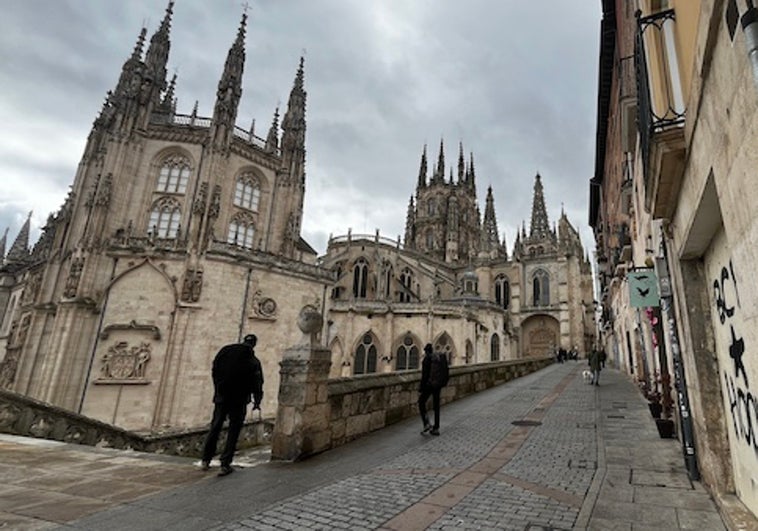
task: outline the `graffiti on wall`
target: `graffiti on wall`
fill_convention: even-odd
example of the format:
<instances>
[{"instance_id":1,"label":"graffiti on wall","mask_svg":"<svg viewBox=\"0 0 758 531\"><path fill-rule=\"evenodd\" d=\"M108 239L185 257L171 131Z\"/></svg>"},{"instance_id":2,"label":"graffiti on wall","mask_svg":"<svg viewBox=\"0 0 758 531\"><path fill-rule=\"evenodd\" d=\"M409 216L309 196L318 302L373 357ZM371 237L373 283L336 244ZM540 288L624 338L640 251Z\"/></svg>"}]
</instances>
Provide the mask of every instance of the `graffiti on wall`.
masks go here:
<instances>
[{"instance_id":1,"label":"graffiti on wall","mask_svg":"<svg viewBox=\"0 0 758 531\"><path fill-rule=\"evenodd\" d=\"M729 327L728 338L729 345L728 349L731 365L723 370L724 380L734 431L739 441L751 446L758 455L758 397L752 394L744 359L746 344L739 332L738 314L740 309L739 291L731 259L728 266L723 266L718 277L713 282L714 302L719 321L723 327Z\"/></svg>"}]
</instances>

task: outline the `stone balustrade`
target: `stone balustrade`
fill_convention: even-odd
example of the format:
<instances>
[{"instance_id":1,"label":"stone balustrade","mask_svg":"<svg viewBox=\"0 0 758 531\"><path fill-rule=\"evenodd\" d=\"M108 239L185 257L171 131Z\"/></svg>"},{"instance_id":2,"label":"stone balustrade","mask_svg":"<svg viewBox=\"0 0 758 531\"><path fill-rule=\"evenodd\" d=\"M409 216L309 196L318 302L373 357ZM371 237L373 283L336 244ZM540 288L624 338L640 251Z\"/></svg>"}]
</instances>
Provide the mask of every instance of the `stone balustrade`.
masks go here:
<instances>
[{"instance_id":1,"label":"stone balustrade","mask_svg":"<svg viewBox=\"0 0 758 531\"><path fill-rule=\"evenodd\" d=\"M296 460L339 446L370 432L377 430L406 418L418 415L417 405L420 370L354 376L329 380L328 349L301 347L288 350L281 364L282 384L279 397L279 409L272 439L272 459ZM552 363L554 359L548 357L457 366L451 367L449 384L442 390L441 403L447 403L484 390L536 371Z\"/></svg>"},{"instance_id":2,"label":"stone balustrade","mask_svg":"<svg viewBox=\"0 0 758 531\"><path fill-rule=\"evenodd\" d=\"M202 428L143 433L132 432L0 388L0 432L23 436L48 439L71 443L120 449L127 449L164 454L193 457L200 457L208 428ZM261 421L247 422L240 435L238 447L248 447L269 443L274 424L269 420L264 419ZM224 431L221 437L223 446Z\"/></svg>"}]
</instances>

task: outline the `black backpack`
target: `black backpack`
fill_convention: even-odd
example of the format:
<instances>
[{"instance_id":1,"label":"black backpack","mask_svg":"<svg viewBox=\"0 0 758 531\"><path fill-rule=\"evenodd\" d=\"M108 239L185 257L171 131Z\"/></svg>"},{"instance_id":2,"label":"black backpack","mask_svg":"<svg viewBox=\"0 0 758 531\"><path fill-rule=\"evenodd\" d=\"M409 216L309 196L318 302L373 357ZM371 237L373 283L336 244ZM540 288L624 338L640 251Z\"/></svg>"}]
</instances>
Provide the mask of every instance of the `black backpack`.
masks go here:
<instances>
[{"instance_id":1,"label":"black backpack","mask_svg":"<svg viewBox=\"0 0 758 531\"><path fill-rule=\"evenodd\" d=\"M443 354L434 351L430 356L430 365L428 385L433 388L439 388L443 387L447 384L448 376L447 364Z\"/></svg>"}]
</instances>

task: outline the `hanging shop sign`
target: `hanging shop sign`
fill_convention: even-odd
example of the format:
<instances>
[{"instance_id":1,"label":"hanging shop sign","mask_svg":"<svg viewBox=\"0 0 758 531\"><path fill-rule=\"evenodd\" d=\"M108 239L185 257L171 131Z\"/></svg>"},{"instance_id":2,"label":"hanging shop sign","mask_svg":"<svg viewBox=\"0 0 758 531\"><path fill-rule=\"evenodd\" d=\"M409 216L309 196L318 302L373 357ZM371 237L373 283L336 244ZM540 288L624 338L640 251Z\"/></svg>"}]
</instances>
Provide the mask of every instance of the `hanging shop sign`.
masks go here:
<instances>
[{"instance_id":1,"label":"hanging shop sign","mask_svg":"<svg viewBox=\"0 0 758 531\"><path fill-rule=\"evenodd\" d=\"M639 269L631 271L627 274L627 279L630 292L630 306L637 308L656 307L660 305L660 299L657 278L654 269Z\"/></svg>"}]
</instances>

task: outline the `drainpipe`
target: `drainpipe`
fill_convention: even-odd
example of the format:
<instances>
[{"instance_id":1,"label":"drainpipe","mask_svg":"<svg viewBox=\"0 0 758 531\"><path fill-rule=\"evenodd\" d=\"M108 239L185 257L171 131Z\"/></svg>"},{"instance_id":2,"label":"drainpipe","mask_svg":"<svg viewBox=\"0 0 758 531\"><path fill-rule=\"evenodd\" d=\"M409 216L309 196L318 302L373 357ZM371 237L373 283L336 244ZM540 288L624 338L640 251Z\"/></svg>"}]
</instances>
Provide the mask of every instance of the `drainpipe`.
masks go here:
<instances>
[{"instance_id":1,"label":"drainpipe","mask_svg":"<svg viewBox=\"0 0 758 531\"><path fill-rule=\"evenodd\" d=\"M745 14L741 17L741 23L745 36L745 41L747 50L748 58L752 66L754 84L758 89L758 8L755 7L752 0L748 0L748 9Z\"/></svg>"},{"instance_id":2,"label":"drainpipe","mask_svg":"<svg viewBox=\"0 0 758 531\"><path fill-rule=\"evenodd\" d=\"M664 232L662 239L662 246L663 256L656 259L656 268L659 280L659 290L661 298L661 308L667 317L671 344L671 354L674 370L674 381L677 392L682 438L682 444L685 463L690 480L696 481L700 479L694 437L694 431L687 386L678 337L676 314L673 302L673 291L671 287L671 279L669 274L668 263L667 239Z\"/></svg>"}]
</instances>

